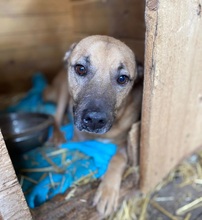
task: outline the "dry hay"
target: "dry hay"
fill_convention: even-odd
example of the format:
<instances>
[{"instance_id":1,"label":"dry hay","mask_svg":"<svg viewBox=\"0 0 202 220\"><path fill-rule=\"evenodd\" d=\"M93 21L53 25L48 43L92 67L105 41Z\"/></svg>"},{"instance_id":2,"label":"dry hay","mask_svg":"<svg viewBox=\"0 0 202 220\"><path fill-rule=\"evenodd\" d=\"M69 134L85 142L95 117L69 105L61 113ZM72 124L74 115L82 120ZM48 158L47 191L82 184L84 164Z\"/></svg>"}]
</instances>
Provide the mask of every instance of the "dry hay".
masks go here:
<instances>
[{"instance_id":1,"label":"dry hay","mask_svg":"<svg viewBox=\"0 0 202 220\"><path fill-rule=\"evenodd\" d=\"M169 196L165 197L161 197L151 196L152 195L159 191L165 186L172 182L176 177L180 179L180 183L176 185L179 189L184 187L188 185L196 186L197 185L202 185L202 151L197 154L192 155L191 157L184 161L173 171L155 188L153 192L143 195L138 198L132 198L124 201L118 211L108 218L108 220L148 220L152 220L148 214L148 208L149 206L155 209L168 219L175 220L192 220L192 211L197 208L202 207L202 193L199 194L198 197L182 206L181 206L172 213L160 205L160 202L164 202L173 201L174 198ZM202 218L202 217L199 217L198 220Z\"/></svg>"},{"instance_id":2,"label":"dry hay","mask_svg":"<svg viewBox=\"0 0 202 220\"><path fill-rule=\"evenodd\" d=\"M154 191L146 195L141 195L138 191L134 191L134 188L137 183L137 175L138 171L137 168L128 168L125 174L120 194L120 206L119 210L106 219L109 220L156 220L160 219L183 220L201 219L199 218L193 218L193 211L202 205L202 198L199 193L194 199L190 196L188 200L184 201L184 198L180 199L184 202L177 204L176 209L171 211L164 206L165 203L172 203L174 200L173 196L167 195L161 196L157 194L165 187L171 183L177 178L181 180L177 182L177 189L182 189L187 186L191 185L195 186L202 185L202 152L197 154L184 161L159 184ZM97 213L94 207L91 206L92 199L99 183L97 180L92 182L92 176L91 175L82 178L69 189L65 195L57 197L56 199L45 204L32 212L34 219L40 220L47 219L58 219L63 220L67 219L70 220L74 219L85 220L96 220L101 219ZM150 217L151 210L155 210L163 216L158 218ZM136 182L134 182L134 176L136 176Z\"/></svg>"}]
</instances>

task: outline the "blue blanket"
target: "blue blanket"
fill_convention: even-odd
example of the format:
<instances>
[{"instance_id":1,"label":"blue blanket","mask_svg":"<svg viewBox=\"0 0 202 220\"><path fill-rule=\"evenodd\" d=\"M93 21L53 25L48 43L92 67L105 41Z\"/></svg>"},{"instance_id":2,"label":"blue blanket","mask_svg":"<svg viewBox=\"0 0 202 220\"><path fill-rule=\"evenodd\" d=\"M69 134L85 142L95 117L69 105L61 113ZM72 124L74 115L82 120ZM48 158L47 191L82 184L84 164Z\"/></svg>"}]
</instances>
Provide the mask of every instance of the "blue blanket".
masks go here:
<instances>
[{"instance_id":1,"label":"blue blanket","mask_svg":"<svg viewBox=\"0 0 202 220\"><path fill-rule=\"evenodd\" d=\"M112 157L116 152L116 146L112 143L103 143L98 141L92 140L80 142L72 142L71 140L73 136L73 125L69 124L61 128L63 131L68 142L61 145L59 148L51 147L51 144L46 143L44 146L40 146L35 149L24 154L19 161L16 168L19 173L19 178L28 204L30 208L33 208L40 205L51 198L60 193L63 193L71 186L81 178L86 176L90 176L93 178L99 178L106 172L108 165ZM17 105L9 107L7 111L12 112L16 111L33 112L41 112L51 114L55 114L56 106L50 103L45 103L42 99L42 93L46 85L46 81L42 74L38 73L33 78L33 87L21 101Z\"/></svg>"}]
</instances>

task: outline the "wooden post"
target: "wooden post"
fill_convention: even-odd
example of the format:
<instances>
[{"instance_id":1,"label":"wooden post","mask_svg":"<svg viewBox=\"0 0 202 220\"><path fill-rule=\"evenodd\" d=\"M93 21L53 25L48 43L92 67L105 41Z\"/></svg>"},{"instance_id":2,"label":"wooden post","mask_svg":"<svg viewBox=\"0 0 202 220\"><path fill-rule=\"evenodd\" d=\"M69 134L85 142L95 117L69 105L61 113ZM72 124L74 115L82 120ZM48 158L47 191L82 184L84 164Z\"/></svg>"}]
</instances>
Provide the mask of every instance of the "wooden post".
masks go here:
<instances>
[{"instance_id":1,"label":"wooden post","mask_svg":"<svg viewBox=\"0 0 202 220\"><path fill-rule=\"evenodd\" d=\"M145 76L143 106L143 110L141 130L141 157L140 161L141 177L141 189L146 192L156 186L180 160L194 151L202 145L202 10L202 0L196 0L172 1L162 0L146 0L146 12L145 16L146 22L146 40L145 63Z\"/></svg>"},{"instance_id":2,"label":"wooden post","mask_svg":"<svg viewBox=\"0 0 202 220\"><path fill-rule=\"evenodd\" d=\"M31 215L28 208L21 188L16 177L9 155L2 136L1 131L0 133L0 219L5 220L27 220L32 219Z\"/></svg>"}]
</instances>

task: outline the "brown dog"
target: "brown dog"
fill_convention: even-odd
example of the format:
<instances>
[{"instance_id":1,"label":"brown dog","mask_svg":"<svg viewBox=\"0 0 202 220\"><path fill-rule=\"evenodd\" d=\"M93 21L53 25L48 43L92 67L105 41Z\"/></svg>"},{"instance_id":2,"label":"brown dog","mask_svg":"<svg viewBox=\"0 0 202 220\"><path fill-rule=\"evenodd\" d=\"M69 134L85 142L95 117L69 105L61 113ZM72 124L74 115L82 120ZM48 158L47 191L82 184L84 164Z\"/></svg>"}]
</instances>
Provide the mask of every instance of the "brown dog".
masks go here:
<instances>
[{"instance_id":1,"label":"brown dog","mask_svg":"<svg viewBox=\"0 0 202 220\"><path fill-rule=\"evenodd\" d=\"M123 172L127 163L127 135L133 123L139 120L141 111L142 89L142 80L138 77L138 73L134 54L124 43L111 37L105 36L90 36L73 45L71 49L66 54L65 58L68 70L66 74L63 70L55 79L52 85L47 88L44 94L46 100L56 101L58 106L56 116L56 126L57 130L54 135L57 143L64 140L63 136L58 131L58 127L61 123L64 112L67 105L73 117L75 126L75 140L98 139L108 139L117 144L118 148L116 155L112 158L107 171L103 178L94 198L94 203L101 214L108 215L117 208L119 195L119 191Z\"/></svg>"}]
</instances>

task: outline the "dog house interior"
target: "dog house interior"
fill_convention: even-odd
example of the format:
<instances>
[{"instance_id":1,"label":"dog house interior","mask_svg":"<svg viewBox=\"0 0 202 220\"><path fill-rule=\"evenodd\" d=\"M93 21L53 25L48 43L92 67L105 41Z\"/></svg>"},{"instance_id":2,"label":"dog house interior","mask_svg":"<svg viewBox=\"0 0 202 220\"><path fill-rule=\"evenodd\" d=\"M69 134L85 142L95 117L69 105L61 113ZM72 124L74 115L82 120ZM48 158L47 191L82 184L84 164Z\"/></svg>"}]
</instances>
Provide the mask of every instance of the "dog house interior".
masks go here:
<instances>
[{"instance_id":1,"label":"dog house interior","mask_svg":"<svg viewBox=\"0 0 202 220\"><path fill-rule=\"evenodd\" d=\"M132 148L131 156L138 154L139 169L129 168L128 174L121 187L119 206L120 212L111 215L110 219L152 219L201 219L202 214L199 208L195 207L195 203L200 207L202 201L202 197L195 192L195 197L190 196L190 200L184 200L174 208L170 209L148 196L163 179L184 159L191 155L192 164L187 165L187 172L195 171L195 182L186 182L194 185L197 190L201 192L202 174L202 154L200 150L202 145L202 22L201 1L190 0L178 1L154 0L46 0L0 0L0 114L11 112L20 102L26 110L30 110L32 103L36 104L36 97L40 99L38 91L44 88L64 66L63 59L65 53L72 44L90 35L109 35L122 41L132 49L136 57L144 66L144 83L141 121L132 127L129 135ZM3 139L1 138L0 184L0 203L4 205L0 206L0 219L95 219L99 219L99 215L91 203L98 185L99 180L91 182L89 176L82 179L63 193L55 196L38 207L29 206L35 201L30 202L28 207L20 186L26 181L36 186L37 182L30 177L19 178L19 173L14 171ZM24 156L24 160L31 165L24 172L29 172L41 157L45 158L49 167L38 167L36 173L44 169L56 189L56 183L52 178L51 169L55 171L57 164L49 158L53 155L60 154L62 158L67 158L62 150L57 149L55 154L51 151L40 155ZM131 203L129 199L138 197L139 190L146 195L139 203ZM169 203L170 194L164 190L161 195ZM174 187L168 190L178 195L179 189ZM14 155L12 159L19 165L18 158ZM23 104L22 100L26 101L30 98L32 102ZM135 209L140 203L142 208ZM193 162L195 167L190 171ZM32 119L25 119L31 123ZM185 205L189 203L189 210ZM174 204L175 198L170 201ZM37 96L32 97L36 92Z\"/></svg>"}]
</instances>

